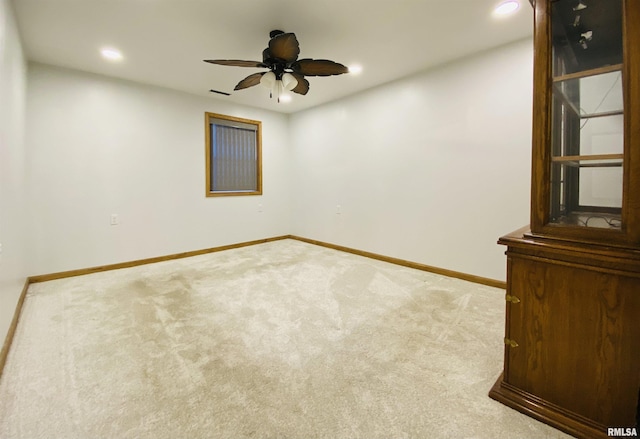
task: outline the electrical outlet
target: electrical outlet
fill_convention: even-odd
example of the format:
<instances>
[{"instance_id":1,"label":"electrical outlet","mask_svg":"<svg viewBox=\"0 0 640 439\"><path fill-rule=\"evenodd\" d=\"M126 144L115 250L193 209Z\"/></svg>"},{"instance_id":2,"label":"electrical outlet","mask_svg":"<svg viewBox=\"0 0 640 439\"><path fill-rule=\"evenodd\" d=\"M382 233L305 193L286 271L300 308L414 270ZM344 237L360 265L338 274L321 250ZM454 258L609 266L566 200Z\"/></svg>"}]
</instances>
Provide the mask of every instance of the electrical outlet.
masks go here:
<instances>
[{"instance_id":1,"label":"electrical outlet","mask_svg":"<svg viewBox=\"0 0 640 439\"><path fill-rule=\"evenodd\" d=\"M258 212L263 212L263 206L262 204L258 204Z\"/></svg>"},{"instance_id":2,"label":"electrical outlet","mask_svg":"<svg viewBox=\"0 0 640 439\"><path fill-rule=\"evenodd\" d=\"M110 219L110 225L114 226L119 224L119 218L118 214L111 214Z\"/></svg>"},{"instance_id":3,"label":"electrical outlet","mask_svg":"<svg viewBox=\"0 0 640 439\"><path fill-rule=\"evenodd\" d=\"M336 214L339 214L337 215L341 214L341 205L336 205Z\"/></svg>"},{"instance_id":4,"label":"electrical outlet","mask_svg":"<svg viewBox=\"0 0 640 439\"><path fill-rule=\"evenodd\" d=\"M0 254L2 254L2 245L0 242Z\"/></svg>"}]
</instances>

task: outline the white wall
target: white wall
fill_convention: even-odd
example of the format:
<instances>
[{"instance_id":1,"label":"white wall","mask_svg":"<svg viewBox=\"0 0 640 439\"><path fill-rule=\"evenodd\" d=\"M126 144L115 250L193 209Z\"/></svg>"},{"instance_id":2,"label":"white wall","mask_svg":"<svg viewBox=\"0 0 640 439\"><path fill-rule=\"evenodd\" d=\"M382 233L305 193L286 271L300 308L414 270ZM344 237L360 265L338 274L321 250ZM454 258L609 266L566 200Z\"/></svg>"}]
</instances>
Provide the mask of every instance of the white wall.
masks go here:
<instances>
[{"instance_id":1,"label":"white wall","mask_svg":"<svg viewBox=\"0 0 640 439\"><path fill-rule=\"evenodd\" d=\"M189 95L165 89L37 64L29 64L27 141L33 221L31 225L34 242L32 251L34 275L151 257L288 234L290 230L288 117L282 114L228 104L223 100ZM204 111L261 120L263 124L263 196L205 198ZM119 214L121 224L110 226L111 213ZM263 204L263 212L258 212L258 203Z\"/></svg>"},{"instance_id":2,"label":"white wall","mask_svg":"<svg viewBox=\"0 0 640 439\"><path fill-rule=\"evenodd\" d=\"M505 249L495 244L498 237L529 223L532 80L532 42L527 39L338 101L293 115L290 122L293 153L292 234L494 279L505 279ZM336 204L341 206L342 214L336 214Z\"/></svg>"},{"instance_id":3,"label":"white wall","mask_svg":"<svg viewBox=\"0 0 640 439\"><path fill-rule=\"evenodd\" d=\"M2 246L0 257L0 345L2 344L12 319L20 293L24 285L28 271L26 249L28 245L27 210L25 185L26 179L24 138L26 66L13 12L9 0L0 0L0 242Z\"/></svg>"},{"instance_id":4,"label":"white wall","mask_svg":"<svg viewBox=\"0 0 640 439\"><path fill-rule=\"evenodd\" d=\"M505 279L504 249L495 243L499 236L528 223L529 212L532 58L531 42L527 39L289 117L280 114L158 88L34 63L29 70L27 142L33 241L31 273L40 274L143 258L292 233L297 235L490 278ZM264 121L264 196L258 197L204 198L204 115L206 110ZM109 226L110 213L120 214L120 226ZM264 204L264 212L258 213L257 204ZM342 214L336 215L336 204L341 205Z\"/></svg>"}]
</instances>

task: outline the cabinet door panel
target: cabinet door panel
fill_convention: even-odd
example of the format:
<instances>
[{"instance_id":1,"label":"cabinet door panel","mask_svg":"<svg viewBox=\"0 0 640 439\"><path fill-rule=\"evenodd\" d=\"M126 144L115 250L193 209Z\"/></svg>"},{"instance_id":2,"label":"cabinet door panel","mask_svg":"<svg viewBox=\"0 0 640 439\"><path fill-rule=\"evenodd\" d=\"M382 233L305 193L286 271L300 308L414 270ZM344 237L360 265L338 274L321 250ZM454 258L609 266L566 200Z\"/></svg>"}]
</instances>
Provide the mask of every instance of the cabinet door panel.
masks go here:
<instances>
[{"instance_id":1,"label":"cabinet door panel","mask_svg":"<svg viewBox=\"0 0 640 439\"><path fill-rule=\"evenodd\" d=\"M507 346L508 365L505 380L515 386L571 411L607 425L635 425L640 369L640 327L638 323L640 306L640 280L579 268L522 258L512 258L510 273L510 293L519 297L521 302L509 304L509 324L506 337L516 342L517 347Z\"/></svg>"}]
</instances>

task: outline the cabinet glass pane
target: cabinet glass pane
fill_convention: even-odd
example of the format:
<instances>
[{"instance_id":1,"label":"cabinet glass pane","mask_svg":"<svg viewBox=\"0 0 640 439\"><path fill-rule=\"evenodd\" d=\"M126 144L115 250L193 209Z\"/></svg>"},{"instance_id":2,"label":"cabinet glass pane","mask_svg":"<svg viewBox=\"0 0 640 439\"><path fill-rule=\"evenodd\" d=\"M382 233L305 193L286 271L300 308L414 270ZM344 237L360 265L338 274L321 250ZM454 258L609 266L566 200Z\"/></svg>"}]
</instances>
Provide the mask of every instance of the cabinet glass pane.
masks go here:
<instances>
[{"instance_id":1,"label":"cabinet glass pane","mask_svg":"<svg viewBox=\"0 0 640 439\"><path fill-rule=\"evenodd\" d=\"M591 167L587 168L580 168L579 183L580 181L580 195L579 202L580 206L600 206L616 208L620 209L622 204L622 195L621 191L622 179L622 168L618 167Z\"/></svg>"},{"instance_id":2,"label":"cabinet glass pane","mask_svg":"<svg viewBox=\"0 0 640 439\"><path fill-rule=\"evenodd\" d=\"M622 199L624 139L624 116L622 66L622 0L557 0L552 3L552 63L553 69L551 139L550 223L599 228L619 228Z\"/></svg>"},{"instance_id":3,"label":"cabinet glass pane","mask_svg":"<svg viewBox=\"0 0 640 439\"><path fill-rule=\"evenodd\" d=\"M552 2L551 14L552 22L553 73L555 77L569 74L582 72L622 63L622 0L557 0Z\"/></svg>"},{"instance_id":4,"label":"cabinet glass pane","mask_svg":"<svg viewBox=\"0 0 640 439\"><path fill-rule=\"evenodd\" d=\"M593 155L616 154L622 155L624 150L624 119L622 114L618 114L605 117L592 118L582 119L580 129L580 155Z\"/></svg>"},{"instance_id":5,"label":"cabinet glass pane","mask_svg":"<svg viewBox=\"0 0 640 439\"><path fill-rule=\"evenodd\" d=\"M564 103L575 113L581 117L589 117L607 115L613 113L622 113L623 109L622 82L622 75L619 69L621 65L611 66L614 71L584 77L563 79L569 75L562 75L555 78L554 83L554 93L559 94L565 102Z\"/></svg>"}]
</instances>

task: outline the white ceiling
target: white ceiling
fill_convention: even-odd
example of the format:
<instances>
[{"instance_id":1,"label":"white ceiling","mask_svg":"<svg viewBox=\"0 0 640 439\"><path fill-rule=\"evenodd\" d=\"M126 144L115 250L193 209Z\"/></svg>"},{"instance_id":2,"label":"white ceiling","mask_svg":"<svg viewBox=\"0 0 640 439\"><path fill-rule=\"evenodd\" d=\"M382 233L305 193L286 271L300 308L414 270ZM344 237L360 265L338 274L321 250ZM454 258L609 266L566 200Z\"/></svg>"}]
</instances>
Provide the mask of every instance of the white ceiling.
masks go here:
<instances>
[{"instance_id":1,"label":"white ceiling","mask_svg":"<svg viewBox=\"0 0 640 439\"><path fill-rule=\"evenodd\" d=\"M24 47L29 60L97 73L170 88L222 100L288 113L298 111L404 77L445 62L530 36L532 32L533 10L526 0L521 0L521 8L511 17L495 18L491 11L501 0L113 0L14 0L14 6ZM301 57L330 59L347 65L360 64L364 71L358 76L350 74L331 77L309 77L311 88L306 96L294 95L292 102L279 104L269 97L269 91L259 86L235 92L233 88L239 80L261 69L221 66L204 63L202 59L242 59L259 61L273 28L296 33L300 43ZM100 58L99 49L105 46L114 46L122 51L124 59L117 64ZM212 94L209 89L231 92L229 97Z\"/></svg>"}]
</instances>

